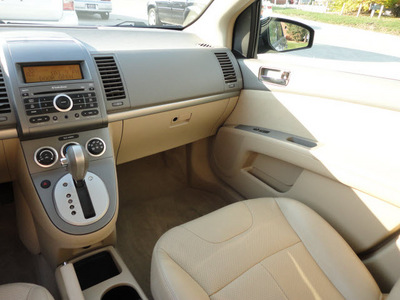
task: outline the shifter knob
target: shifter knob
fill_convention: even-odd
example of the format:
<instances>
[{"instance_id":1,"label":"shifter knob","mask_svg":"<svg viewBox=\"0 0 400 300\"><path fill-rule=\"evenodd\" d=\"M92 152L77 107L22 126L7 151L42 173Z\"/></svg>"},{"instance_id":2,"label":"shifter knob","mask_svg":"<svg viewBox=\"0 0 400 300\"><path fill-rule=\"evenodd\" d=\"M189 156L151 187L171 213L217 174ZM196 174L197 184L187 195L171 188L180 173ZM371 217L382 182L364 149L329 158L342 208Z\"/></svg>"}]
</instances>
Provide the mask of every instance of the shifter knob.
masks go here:
<instances>
[{"instance_id":1,"label":"shifter knob","mask_svg":"<svg viewBox=\"0 0 400 300\"><path fill-rule=\"evenodd\" d=\"M82 183L84 179L87 172L89 162L87 158L86 154L81 145L72 145L67 148L65 158L61 162L63 166L65 166L71 175L76 184Z\"/></svg>"}]
</instances>

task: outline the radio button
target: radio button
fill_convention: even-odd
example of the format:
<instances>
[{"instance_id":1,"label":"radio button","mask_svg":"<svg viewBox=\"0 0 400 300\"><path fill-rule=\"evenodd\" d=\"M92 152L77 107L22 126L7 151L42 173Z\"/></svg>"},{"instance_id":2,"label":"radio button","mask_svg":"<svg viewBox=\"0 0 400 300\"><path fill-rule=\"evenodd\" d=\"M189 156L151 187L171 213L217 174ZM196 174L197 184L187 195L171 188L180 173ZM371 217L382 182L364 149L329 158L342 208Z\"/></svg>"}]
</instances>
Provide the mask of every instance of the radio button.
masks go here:
<instances>
[{"instance_id":1,"label":"radio button","mask_svg":"<svg viewBox=\"0 0 400 300\"><path fill-rule=\"evenodd\" d=\"M81 114L81 115L86 117L87 116L93 116L98 114L99 113L98 110L86 110L85 112L84 110Z\"/></svg>"},{"instance_id":2,"label":"radio button","mask_svg":"<svg viewBox=\"0 0 400 300\"><path fill-rule=\"evenodd\" d=\"M38 103L38 98L26 98L28 99L24 99L24 103L27 104Z\"/></svg>"},{"instance_id":3,"label":"radio button","mask_svg":"<svg viewBox=\"0 0 400 300\"><path fill-rule=\"evenodd\" d=\"M51 119L47 116L41 116L39 117L33 117L28 120L32 123L38 123L47 122Z\"/></svg>"},{"instance_id":4,"label":"radio button","mask_svg":"<svg viewBox=\"0 0 400 300\"><path fill-rule=\"evenodd\" d=\"M42 111L44 113L53 113L58 111L54 108L52 107L51 107L47 108L43 108Z\"/></svg>"},{"instance_id":5,"label":"radio button","mask_svg":"<svg viewBox=\"0 0 400 300\"><path fill-rule=\"evenodd\" d=\"M53 101L54 106L58 111L62 112L66 112L71 110L73 106L73 102L71 98L68 95L64 94L60 94L56 96Z\"/></svg>"},{"instance_id":6,"label":"radio button","mask_svg":"<svg viewBox=\"0 0 400 300\"><path fill-rule=\"evenodd\" d=\"M40 114L42 113L42 110L40 109L37 109L33 110L29 110L26 112L28 116Z\"/></svg>"},{"instance_id":7,"label":"radio button","mask_svg":"<svg viewBox=\"0 0 400 300\"><path fill-rule=\"evenodd\" d=\"M83 98L75 98L77 99L73 99L73 103L76 104L80 104L85 103L85 99Z\"/></svg>"},{"instance_id":8,"label":"radio button","mask_svg":"<svg viewBox=\"0 0 400 300\"><path fill-rule=\"evenodd\" d=\"M34 104L26 104L25 107L27 110L34 109L39 109L40 107L41 106L37 103L32 103Z\"/></svg>"},{"instance_id":9,"label":"radio button","mask_svg":"<svg viewBox=\"0 0 400 300\"><path fill-rule=\"evenodd\" d=\"M42 108L46 108L49 107L53 108L54 107L52 102L41 102L40 104Z\"/></svg>"},{"instance_id":10,"label":"radio button","mask_svg":"<svg viewBox=\"0 0 400 300\"><path fill-rule=\"evenodd\" d=\"M87 100L86 98L86 103L92 103L97 102L97 99L95 98L88 98Z\"/></svg>"},{"instance_id":11,"label":"radio button","mask_svg":"<svg viewBox=\"0 0 400 300\"><path fill-rule=\"evenodd\" d=\"M73 110L80 110L85 108L85 104L83 103L81 104L76 104L73 106Z\"/></svg>"},{"instance_id":12,"label":"radio button","mask_svg":"<svg viewBox=\"0 0 400 300\"><path fill-rule=\"evenodd\" d=\"M98 104L96 103L87 103L85 108L97 108L98 106Z\"/></svg>"}]
</instances>

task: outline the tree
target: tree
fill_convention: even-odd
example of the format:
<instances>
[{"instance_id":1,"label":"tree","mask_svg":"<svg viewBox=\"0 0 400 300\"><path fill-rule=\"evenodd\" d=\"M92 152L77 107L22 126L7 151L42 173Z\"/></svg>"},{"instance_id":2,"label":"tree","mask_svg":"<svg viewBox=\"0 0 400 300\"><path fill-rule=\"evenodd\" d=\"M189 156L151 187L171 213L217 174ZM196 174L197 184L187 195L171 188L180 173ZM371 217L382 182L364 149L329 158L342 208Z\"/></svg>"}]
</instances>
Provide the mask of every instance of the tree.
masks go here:
<instances>
[{"instance_id":1,"label":"tree","mask_svg":"<svg viewBox=\"0 0 400 300\"><path fill-rule=\"evenodd\" d=\"M362 11L369 11L371 4L377 4L384 5L386 8L391 10L394 16L399 17L400 15L400 0L336 0L331 3L330 8L334 11L341 11L344 3L345 5L344 13L356 12L359 8L360 4L362 5Z\"/></svg>"}]
</instances>

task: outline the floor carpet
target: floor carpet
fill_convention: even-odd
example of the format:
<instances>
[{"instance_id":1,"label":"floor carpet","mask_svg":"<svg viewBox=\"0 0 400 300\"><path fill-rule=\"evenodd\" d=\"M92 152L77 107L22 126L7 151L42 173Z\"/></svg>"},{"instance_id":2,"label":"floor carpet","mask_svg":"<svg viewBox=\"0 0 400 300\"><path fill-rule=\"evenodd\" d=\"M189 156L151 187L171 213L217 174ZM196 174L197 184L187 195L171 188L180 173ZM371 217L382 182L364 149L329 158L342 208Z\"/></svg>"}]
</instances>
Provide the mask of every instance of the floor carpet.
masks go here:
<instances>
[{"instance_id":1,"label":"floor carpet","mask_svg":"<svg viewBox=\"0 0 400 300\"><path fill-rule=\"evenodd\" d=\"M152 300L150 289L150 268L152 251L156 242L163 233L173 227L194 219L231 203L232 199L223 199L209 192L189 187L186 181L185 163L181 160L172 162L167 160L164 156L159 154L118 166L117 170L119 184L120 202L119 215L117 223L117 248L128 267L148 297Z\"/></svg>"}]
</instances>

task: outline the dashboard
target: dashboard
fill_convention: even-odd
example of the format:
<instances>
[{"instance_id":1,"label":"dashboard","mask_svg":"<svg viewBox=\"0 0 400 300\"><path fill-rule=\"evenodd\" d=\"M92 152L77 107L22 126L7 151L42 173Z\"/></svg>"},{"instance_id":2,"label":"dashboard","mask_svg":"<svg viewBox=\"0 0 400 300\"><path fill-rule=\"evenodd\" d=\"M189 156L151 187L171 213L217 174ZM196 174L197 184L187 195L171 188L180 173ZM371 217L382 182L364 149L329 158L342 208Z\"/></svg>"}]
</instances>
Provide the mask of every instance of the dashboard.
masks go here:
<instances>
[{"instance_id":1,"label":"dashboard","mask_svg":"<svg viewBox=\"0 0 400 300\"><path fill-rule=\"evenodd\" d=\"M240 70L235 58L229 49L216 47L207 44L194 34L176 31L119 28L113 29L43 28L39 27L21 30L17 27L10 27L0 34L0 139L6 154L19 151L9 150L8 140L17 140L17 148L21 148L21 156L13 159L25 162L17 173L25 173L26 185L33 185L37 199L29 205L36 219L43 219L43 211L50 222L42 227L54 226L62 232L71 235L85 235L97 232L115 220L118 204L118 195L115 165L192 142L213 135L234 107L243 84ZM69 187L73 182L60 162L66 158L67 148L76 145L81 145L89 164L87 181L87 190L97 200L92 202L89 215L84 209L84 205ZM12 160L5 155L0 158L0 168L7 173L14 167L1 167L12 164ZM30 189L22 187L22 191Z\"/></svg>"},{"instance_id":2,"label":"dashboard","mask_svg":"<svg viewBox=\"0 0 400 300\"><path fill-rule=\"evenodd\" d=\"M18 138L31 139L76 130L105 127L109 121L116 121L138 116L137 110L180 102L180 107L195 104L186 102L195 99L197 104L216 100L200 99L212 96L217 100L237 96L242 86L239 68L231 52L225 48L215 48L204 44L195 36L187 33L171 31L167 34L134 29L130 32L118 30L94 30L64 29L64 32L50 32L40 28L30 31L9 30L5 33L0 33L1 48L0 67L3 74L3 88L2 106L10 109L0 113L0 136L5 133L1 129L17 129ZM103 38L95 39L100 33ZM162 111L169 108L165 107L156 111ZM124 34L124 40L117 36ZM142 111L144 116L150 112Z\"/></svg>"}]
</instances>

